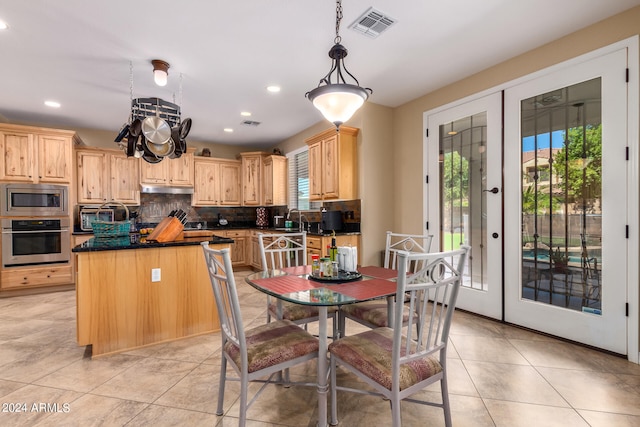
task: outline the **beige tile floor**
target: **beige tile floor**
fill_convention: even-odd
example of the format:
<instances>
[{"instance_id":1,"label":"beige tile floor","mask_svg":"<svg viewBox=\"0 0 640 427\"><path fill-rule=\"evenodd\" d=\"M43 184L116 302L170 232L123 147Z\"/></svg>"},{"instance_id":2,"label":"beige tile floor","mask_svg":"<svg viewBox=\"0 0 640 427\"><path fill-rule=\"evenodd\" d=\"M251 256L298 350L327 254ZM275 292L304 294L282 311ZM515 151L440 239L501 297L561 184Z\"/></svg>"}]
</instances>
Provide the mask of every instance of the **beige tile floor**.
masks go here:
<instances>
[{"instance_id":1,"label":"beige tile floor","mask_svg":"<svg viewBox=\"0 0 640 427\"><path fill-rule=\"evenodd\" d=\"M219 370L220 336L216 333L153 346L93 360L88 358L86 349L75 344L75 292L61 292L0 299L0 426L237 426L239 383L229 382L225 398L225 416L215 416ZM619 358L457 311L451 333L448 359L451 400L454 426L503 426L508 427L527 426L640 426L640 367ZM315 426L318 421L315 388L269 386L250 409L248 426ZM339 418L341 426L385 426L391 424L388 402L372 396L339 393ZM265 297L244 283L245 272L236 272L245 323L250 325L265 322ZM443 426L443 417L440 409L403 403L404 426ZM315 363L310 363L293 371L296 379L315 379ZM439 400L439 387L432 386L422 394ZM339 382L356 381L342 371ZM348 333L357 331L359 326L347 324ZM24 406L27 412L15 412Z\"/></svg>"}]
</instances>

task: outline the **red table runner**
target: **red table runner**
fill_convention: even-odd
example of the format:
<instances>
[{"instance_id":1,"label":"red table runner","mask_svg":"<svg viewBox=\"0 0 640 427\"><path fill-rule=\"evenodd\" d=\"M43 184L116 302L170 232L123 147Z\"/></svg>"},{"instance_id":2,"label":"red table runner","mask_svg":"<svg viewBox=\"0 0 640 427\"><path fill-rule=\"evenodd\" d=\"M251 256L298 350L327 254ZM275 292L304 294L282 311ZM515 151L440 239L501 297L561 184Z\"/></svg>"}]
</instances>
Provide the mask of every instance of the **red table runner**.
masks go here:
<instances>
[{"instance_id":1,"label":"red table runner","mask_svg":"<svg viewBox=\"0 0 640 427\"><path fill-rule=\"evenodd\" d=\"M291 275L300 276L300 275L311 274L311 265L303 265L301 266L297 266L283 268L279 269Z\"/></svg>"},{"instance_id":2,"label":"red table runner","mask_svg":"<svg viewBox=\"0 0 640 427\"><path fill-rule=\"evenodd\" d=\"M341 284L333 288L334 291L355 298L364 300L379 297L393 295L396 293L397 283L385 279L373 278L375 279L350 282Z\"/></svg>"},{"instance_id":3,"label":"red table runner","mask_svg":"<svg viewBox=\"0 0 640 427\"><path fill-rule=\"evenodd\" d=\"M375 266L366 266L358 268L358 272L364 275L382 279L388 279L397 278L398 272L397 270L389 269L381 267Z\"/></svg>"},{"instance_id":4,"label":"red table runner","mask_svg":"<svg viewBox=\"0 0 640 427\"><path fill-rule=\"evenodd\" d=\"M295 276L289 275L281 276L267 278L256 279L252 281L263 288L282 295L288 293L308 290L322 286L322 284L313 282L312 281Z\"/></svg>"}]
</instances>

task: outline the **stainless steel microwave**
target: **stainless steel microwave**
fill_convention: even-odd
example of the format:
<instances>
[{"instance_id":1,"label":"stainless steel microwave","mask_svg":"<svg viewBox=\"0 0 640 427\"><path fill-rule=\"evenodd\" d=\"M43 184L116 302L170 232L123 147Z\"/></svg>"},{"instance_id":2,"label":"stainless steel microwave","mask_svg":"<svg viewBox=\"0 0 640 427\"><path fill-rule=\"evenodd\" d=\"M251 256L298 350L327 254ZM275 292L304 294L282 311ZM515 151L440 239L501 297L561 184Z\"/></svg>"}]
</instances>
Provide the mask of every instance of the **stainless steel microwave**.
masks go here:
<instances>
[{"instance_id":1,"label":"stainless steel microwave","mask_svg":"<svg viewBox=\"0 0 640 427\"><path fill-rule=\"evenodd\" d=\"M0 208L2 216L21 216L30 217L55 216L60 217L68 215L68 207L69 203L68 194L68 186L63 185L43 184L10 183L1 185Z\"/></svg>"},{"instance_id":2,"label":"stainless steel microwave","mask_svg":"<svg viewBox=\"0 0 640 427\"><path fill-rule=\"evenodd\" d=\"M92 231L92 227L91 222L97 220L111 222L115 221L115 208L95 208L83 207L79 209L79 221L78 221L81 231Z\"/></svg>"}]
</instances>

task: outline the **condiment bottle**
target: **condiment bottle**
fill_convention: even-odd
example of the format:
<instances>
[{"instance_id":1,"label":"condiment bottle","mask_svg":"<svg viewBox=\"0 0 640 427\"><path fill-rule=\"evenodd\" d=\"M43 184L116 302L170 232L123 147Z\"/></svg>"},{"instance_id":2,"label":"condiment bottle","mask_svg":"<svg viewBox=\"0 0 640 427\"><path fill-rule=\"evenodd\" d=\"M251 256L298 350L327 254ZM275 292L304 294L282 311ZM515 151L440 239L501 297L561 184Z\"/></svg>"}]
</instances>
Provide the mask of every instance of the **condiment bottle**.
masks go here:
<instances>
[{"instance_id":1,"label":"condiment bottle","mask_svg":"<svg viewBox=\"0 0 640 427\"><path fill-rule=\"evenodd\" d=\"M337 257L338 250L336 244L336 239L334 236L331 240L331 245L329 249L329 258L333 261L338 261L338 255Z\"/></svg>"},{"instance_id":2,"label":"condiment bottle","mask_svg":"<svg viewBox=\"0 0 640 427\"><path fill-rule=\"evenodd\" d=\"M320 276L320 268L319 255L312 255L312 275L318 277Z\"/></svg>"}]
</instances>

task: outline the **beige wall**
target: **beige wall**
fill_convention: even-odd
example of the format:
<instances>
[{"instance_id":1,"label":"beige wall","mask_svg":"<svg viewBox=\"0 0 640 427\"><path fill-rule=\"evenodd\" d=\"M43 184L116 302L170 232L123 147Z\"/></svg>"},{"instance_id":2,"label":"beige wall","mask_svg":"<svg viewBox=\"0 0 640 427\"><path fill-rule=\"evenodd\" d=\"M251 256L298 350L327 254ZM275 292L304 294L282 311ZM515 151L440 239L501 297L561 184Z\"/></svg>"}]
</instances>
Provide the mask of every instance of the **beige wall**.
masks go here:
<instances>
[{"instance_id":1,"label":"beige wall","mask_svg":"<svg viewBox=\"0 0 640 427\"><path fill-rule=\"evenodd\" d=\"M360 252L361 261L362 265L378 265L380 261L380 252L384 250L385 240L385 231L392 229L392 208L394 173L392 168L394 152L392 140L393 134L393 116L391 108L367 102L345 125L360 129L357 140L358 158L358 181L361 204L363 214L361 226L362 236ZM277 145L285 154L296 149L304 146L304 140L333 126L329 122L322 120L311 127L299 133Z\"/></svg>"},{"instance_id":2,"label":"beige wall","mask_svg":"<svg viewBox=\"0 0 640 427\"><path fill-rule=\"evenodd\" d=\"M497 86L580 55L608 45L640 33L640 6L523 54L393 109L368 102L347 124L360 129L358 144L360 197L362 201L362 264L379 264L379 253L384 247L384 233L388 230L405 233L423 233L423 113L427 111ZM277 145L285 153L303 146L305 139L330 127L329 122L322 121Z\"/></svg>"},{"instance_id":3,"label":"beige wall","mask_svg":"<svg viewBox=\"0 0 640 427\"><path fill-rule=\"evenodd\" d=\"M640 33L640 7L637 7L516 57L462 80L416 99L395 109L393 119L394 130L393 141L397 151L394 160L395 182L394 215L393 228L405 232L423 232L423 164L423 113L435 108L499 85L627 38ZM363 208L363 216L369 215Z\"/></svg>"},{"instance_id":4,"label":"beige wall","mask_svg":"<svg viewBox=\"0 0 640 427\"><path fill-rule=\"evenodd\" d=\"M94 147L114 149L118 147L114 141L118 130L109 131L81 128L77 128L76 131L84 144ZM188 139L187 142L188 148L195 148L198 156L201 152L202 148L206 147L210 149L212 153L212 157L235 159L238 154L243 151L256 151L256 149L251 147L238 146L219 144L205 143Z\"/></svg>"}]
</instances>

